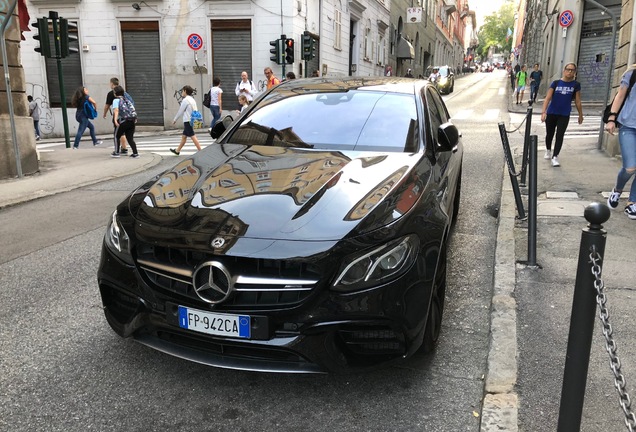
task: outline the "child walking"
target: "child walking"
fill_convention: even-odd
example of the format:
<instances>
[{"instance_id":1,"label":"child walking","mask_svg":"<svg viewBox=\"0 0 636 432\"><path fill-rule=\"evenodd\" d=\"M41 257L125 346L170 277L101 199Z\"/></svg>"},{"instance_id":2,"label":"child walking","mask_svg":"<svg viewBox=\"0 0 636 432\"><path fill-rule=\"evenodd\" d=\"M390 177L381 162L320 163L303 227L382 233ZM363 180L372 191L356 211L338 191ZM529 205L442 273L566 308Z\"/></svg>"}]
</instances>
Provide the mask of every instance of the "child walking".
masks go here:
<instances>
[{"instance_id":1,"label":"child walking","mask_svg":"<svg viewBox=\"0 0 636 432\"><path fill-rule=\"evenodd\" d=\"M197 109L196 102L192 96L193 92L193 88L189 85L185 85L181 92L183 98L178 111L174 118L172 124L175 125L177 120L181 115L184 129L183 131L180 143L176 149L170 148L170 150L173 154L178 155L185 144L188 137L190 137L197 149L197 150L201 150L201 146L190 122L192 112Z\"/></svg>"}]
</instances>

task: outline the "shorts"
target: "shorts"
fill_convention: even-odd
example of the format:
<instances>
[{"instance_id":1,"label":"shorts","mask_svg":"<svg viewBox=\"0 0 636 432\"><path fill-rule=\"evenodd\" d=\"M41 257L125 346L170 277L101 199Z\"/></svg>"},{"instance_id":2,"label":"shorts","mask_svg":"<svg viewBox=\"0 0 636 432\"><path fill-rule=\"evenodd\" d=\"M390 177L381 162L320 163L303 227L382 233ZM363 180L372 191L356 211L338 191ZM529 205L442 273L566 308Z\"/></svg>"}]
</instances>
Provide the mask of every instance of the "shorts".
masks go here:
<instances>
[{"instance_id":1,"label":"shorts","mask_svg":"<svg viewBox=\"0 0 636 432\"><path fill-rule=\"evenodd\" d=\"M184 126L183 135L187 137L191 137L195 135L195 133L191 124L189 123L191 122L184 122Z\"/></svg>"},{"instance_id":2,"label":"shorts","mask_svg":"<svg viewBox=\"0 0 636 432\"><path fill-rule=\"evenodd\" d=\"M519 93L523 91L525 91L526 87L527 86L518 86L517 89L517 93Z\"/></svg>"}]
</instances>

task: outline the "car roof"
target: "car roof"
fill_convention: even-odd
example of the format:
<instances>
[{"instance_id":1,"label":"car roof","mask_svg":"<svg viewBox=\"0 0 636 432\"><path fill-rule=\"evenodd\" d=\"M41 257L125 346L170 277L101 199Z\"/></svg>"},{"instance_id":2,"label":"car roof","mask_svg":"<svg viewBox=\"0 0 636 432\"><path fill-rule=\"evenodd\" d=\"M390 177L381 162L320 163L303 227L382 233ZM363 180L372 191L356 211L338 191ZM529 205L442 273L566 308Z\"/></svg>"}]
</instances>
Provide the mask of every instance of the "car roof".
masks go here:
<instances>
[{"instance_id":1,"label":"car roof","mask_svg":"<svg viewBox=\"0 0 636 432\"><path fill-rule=\"evenodd\" d=\"M422 87L426 85L428 81L423 79L419 79L396 77L320 77L316 78L304 78L284 81L275 88L280 92L290 91L297 92L301 89L305 92L333 92L353 90L374 90L405 94L414 94Z\"/></svg>"}]
</instances>

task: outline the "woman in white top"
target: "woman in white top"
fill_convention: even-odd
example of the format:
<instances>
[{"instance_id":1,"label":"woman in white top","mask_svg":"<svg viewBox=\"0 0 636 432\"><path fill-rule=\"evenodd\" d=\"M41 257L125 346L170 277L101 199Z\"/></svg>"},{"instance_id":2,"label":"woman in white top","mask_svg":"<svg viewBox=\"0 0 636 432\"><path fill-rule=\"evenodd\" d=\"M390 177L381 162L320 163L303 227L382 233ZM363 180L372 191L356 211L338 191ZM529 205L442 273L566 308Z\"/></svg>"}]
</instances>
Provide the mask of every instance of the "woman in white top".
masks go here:
<instances>
[{"instance_id":1,"label":"woman in white top","mask_svg":"<svg viewBox=\"0 0 636 432\"><path fill-rule=\"evenodd\" d=\"M190 123L191 115L194 110L198 110L197 107L196 102L192 96L193 92L193 88L188 85L183 87L181 93L183 98L179 110L175 116L172 125L176 124L177 119L182 116L184 128L180 143L177 149L170 148L170 151L176 155L179 155L181 150L185 144L187 137L191 138L198 151L201 150L201 146Z\"/></svg>"}]
</instances>

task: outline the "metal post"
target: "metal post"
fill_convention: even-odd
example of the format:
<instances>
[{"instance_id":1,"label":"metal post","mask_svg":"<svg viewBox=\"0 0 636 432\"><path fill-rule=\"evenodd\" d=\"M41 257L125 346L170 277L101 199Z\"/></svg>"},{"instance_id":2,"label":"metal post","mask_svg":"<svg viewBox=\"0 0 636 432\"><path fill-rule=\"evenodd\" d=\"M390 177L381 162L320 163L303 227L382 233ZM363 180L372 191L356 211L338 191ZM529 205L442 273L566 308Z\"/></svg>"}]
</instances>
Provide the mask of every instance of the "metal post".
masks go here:
<instances>
[{"instance_id":1,"label":"metal post","mask_svg":"<svg viewBox=\"0 0 636 432\"><path fill-rule=\"evenodd\" d=\"M4 21L0 24L0 44L2 52L3 67L4 71L10 124L16 164L16 170L19 178L23 178L21 159L16 132L15 119L13 104L13 99L11 89L9 67L4 33L7 30L17 3L17 0L13 0L9 7L8 7Z\"/></svg>"},{"instance_id":2,"label":"metal post","mask_svg":"<svg viewBox=\"0 0 636 432\"><path fill-rule=\"evenodd\" d=\"M518 183L516 176L511 173L514 171L514 166L512 156L510 149L509 143L504 123L501 122L498 124L506 161L514 195L517 209L519 217L522 220L526 218L524 208Z\"/></svg>"},{"instance_id":3,"label":"metal post","mask_svg":"<svg viewBox=\"0 0 636 432\"><path fill-rule=\"evenodd\" d=\"M63 69L61 59L61 50L59 36L59 16L57 11L49 11L49 17L52 21L53 32L54 34L55 56L57 65L59 86L60 90L61 106L65 138L66 148L71 148L70 141L67 110L66 101L65 89L63 75Z\"/></svg>"},{"instance_id":4,"label":"metal post","mask_svg":"<svg viewBox=\"0 0 636 432\"><path fill-rule=\"evenodd\" d=\"M528 147L530 143L531 123L533 109L531 103L527 110L526 121L525 133L524 138L523 157L522 161L522 168L520 176L520 182L521 186L526 186L526 174L527 166L526 162L528 159Z\"/></svg>"},{"instance_id":5,"label":"metal post","mask_svg":"<svg viewBox=\"0 0 636 432\"><path fill-rule=\"evenodd\" d=\"M606 233L602 225L610 218L610 210L606 205L596 202L587 206L584 213L585 218L589 223L582 233L576 279L573 300L561 398L557 432L579 432L580 428L592 339L596 306L596 290L594 285L595 279L589 262L592 245L603 260L606 239Z\"/></svg>"},{"instance_id":6,"label":"metal post","mask_svg":"<svg viewBox=\"0 0 636 432\"><path fill-rule=\"evenodd\" d=\"M528 209L528 259L527 266L536 267L537 220L537 155L538 139L537 135L531 135L529 141L529 170Z\"/></svg>"}]
</instances>

